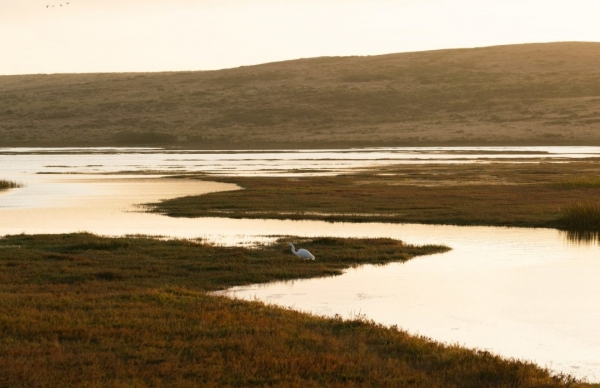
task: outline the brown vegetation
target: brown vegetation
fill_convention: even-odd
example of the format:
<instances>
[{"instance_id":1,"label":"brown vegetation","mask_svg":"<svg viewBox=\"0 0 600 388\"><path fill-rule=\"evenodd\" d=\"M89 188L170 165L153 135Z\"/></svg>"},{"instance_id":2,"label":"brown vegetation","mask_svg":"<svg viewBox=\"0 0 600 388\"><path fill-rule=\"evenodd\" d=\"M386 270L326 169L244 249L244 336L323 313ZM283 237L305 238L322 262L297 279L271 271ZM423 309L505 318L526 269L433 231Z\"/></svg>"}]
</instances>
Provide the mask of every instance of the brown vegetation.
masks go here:
<instances>
[{"instance_id":1,"label":"brown vegetation","mask_svg":"<svg viewBox=\"0 0 600 388\"><path fill-rule=\"evenodd\" d=\"M577 203L572 203L565 206L561 209L561 221L567 230L582 231L600 231L600 202L587 203L575 202Z\"/></svg>"},{"instance_id":2,"label":"brown vegetation","mask_svg":"<svg viewBox=\"0 0 600 388\"><path fill-rule=\"evenodd\" d=\"M0 386L329 386L502 387L546 387L581 386L568 377L551 377L548 372L528 363L503 360L488 353L437 344L429 340L410 336L395 328L388 329L362 320L322 319L284 309L212 296L206 292L238 284L337 274L341 269L360 264L407 260L416 255L442 252L447 248L436 246L414 247L389 239L360 240L323 238L306 241L302 244L319 254L319 260L308 262L296 259L282 242L256 249L220 247L187 241L160 241L143 238L102 238L88 234L9 236L0 241Z\"/></svg>"},{"instance_id":3,"label":"brown vegetation","mask_svg":"<svg viewBox=\"0 0 600 388\"><path fill-rule=\"evenodd\" d=\"M7 180L0 180L0 191L14 188L18 188L23 186L21 183Z\"/></svg>"},{"instance_id":4,"label":"brown vegetation","mask_svg":"<svg viewBox=\"0 0 600 388\"><path fill-rule=\"evenodd\" d=\"M447 248L437 246L413 247L388 239L361 240L322 238L302 242L303 246L319 253L317 262L295 259L282 241L256 249L220 247L187 241L160 241L143 238L102 238L88 234L11 236L0 239L0 386L182 386L278 386L477 387L567 387L588 386L565 376L551 377L547 371L528 363L502 359L486 352L466 350L456 346L443 346L427 339L410 336L394 327L390 329L362 320L323 319L288 310L212 296L206 292L238 284L338 274L341 269L360 264L406 260L416 255L440 252Z\"/></svg>"},{"instance_id":5,"label":"brown vegetation","mask_svg":"<svg viewBox=\"0 0 600 388\"><path fill-rule=\"evenodd\" d=\"M449 144L455 145L488 144L539 145L600 144L600 43L553 43L395 54L367 57L330 57L306 59L216 71L167 73L119 74L72 74L9 76L0 77L0 145L159 145L213 148L372 146Z\"/></svg>"},{"instance_id":6,"label":"brown vegetation","mask_svg":"<svg viewBox=\"0 0 600 388\"><path fill-rule=\"evenodd\" d=\"M366 171L334 177L296 177L292 178L252 177L209 178L239 184L244 190L172 199L148 206L151 210L171 216L191 217L214 216L247 218L313 219L331 221L421 223L569 228L572 224L563 217L565 207L577 202L596 203L600 193L598 160L564 163L527 163L451 164L429 165L425 168L420 165L402 165L379 167Z\"/></svg>"}]
</instances>

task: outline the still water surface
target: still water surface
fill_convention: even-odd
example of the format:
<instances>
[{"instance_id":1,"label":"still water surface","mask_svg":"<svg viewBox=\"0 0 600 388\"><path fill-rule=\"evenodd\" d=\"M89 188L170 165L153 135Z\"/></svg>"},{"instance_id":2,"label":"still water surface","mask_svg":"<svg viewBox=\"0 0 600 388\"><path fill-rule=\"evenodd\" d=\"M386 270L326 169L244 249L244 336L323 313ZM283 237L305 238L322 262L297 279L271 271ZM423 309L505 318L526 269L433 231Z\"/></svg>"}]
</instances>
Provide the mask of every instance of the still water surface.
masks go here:
<instances>
[{"instance_id":1,"label":"still water surface","mask_svg":"<svg viewBox=\"0 0 600 388\"><path fill-rule=\"evenodd\" d=\"M363 315L380 323L392 325L442 341L488 350L505 356L530 360L558 372L564 372L593 381L600 381L600 268L600 246L596 244L578 245L556 230L536 229L416 225L329 223L317 221L237 220L218 218L178 219L139 212L135 205L173 197L236 189L235 185L211 182L181 181L146 175L91 175L97 172L107 173L136 170L170 171L171 153L158 150L79 151L67 153L62 150L32 153L15 150L0 150L0 178L22 180L27 187L0 194L0 235L20 233L60 233L84 231L105 235L143 234L187 238L202 238L227 245L268 240L275 235L362 237L390 237L417 244L438 243L454 248L448 253L416 258L406 263L381 266L367 266L347 271L343 276L237 288L227 291L226 295L250 299L256 298L279 305L328 316L338 314L344 317ZM335 161L323 168L323 151L309 152L306 160L298 153L237 153L235 162L230 154L198 153L186 163L178 155L177 168L183 171L204 171L226 173L223 166L238 174L313 174L315 166L321 166L320 173L336 173L344 169L399 161L373 158L374 154L359 149L349 162L334 151ZM590 148L553 154L548 158L597 157L600 150ZM38 172L78 172L74 175L48 175ZM435 153L421 152L432 161L440 162ZM533 158L534 154L514 154L510 157ZM457 158L445 149L443 158ZM405 162L415 162L415 150ZM407 153L392 150L385 155Z\"/></svg>"},{"instance_id":2,"label":"still water surface","mask_svg":"<svg viewBox=\"0 0 600 388\"><path fill-rule=\"evenodd\" d=\"M378 148L331 150L206 151L188 150L169 150L146 148L0 148L0 171L3 175L35 172L40 173L100 173L153 171L168 172L208 172L212 174L241 175L329 175L357 168L400 163L411 164L450 163L486 163L492 161L504 161L537 162L541 160L552 162L589 158L600 158L600 147L407 147L403 148Z\"/></svg>"}]
</instances>

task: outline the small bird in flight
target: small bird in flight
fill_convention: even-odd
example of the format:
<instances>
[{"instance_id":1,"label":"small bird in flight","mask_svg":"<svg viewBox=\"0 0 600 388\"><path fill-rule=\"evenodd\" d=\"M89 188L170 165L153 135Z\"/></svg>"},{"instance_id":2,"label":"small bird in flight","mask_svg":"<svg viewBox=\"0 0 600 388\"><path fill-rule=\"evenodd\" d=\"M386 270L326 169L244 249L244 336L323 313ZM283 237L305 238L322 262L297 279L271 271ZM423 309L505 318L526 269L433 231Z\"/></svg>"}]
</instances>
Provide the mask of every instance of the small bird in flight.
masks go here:
<instances>
[{"instance_id":1,"label":"small bird in flight","mask_svg":"<svg viewBox=\"0 0 600 388\"><path fill-rule=\"evenodd\" d=\"M53 8L56 6L54 5L48 5L50 4L46 5L46 7L47 9L51 7ZM68 5L71 3L69 2L64 3L67 5ZM62 3L58 6L63 7L63 4Z\"/></svg>"}]
</instances>

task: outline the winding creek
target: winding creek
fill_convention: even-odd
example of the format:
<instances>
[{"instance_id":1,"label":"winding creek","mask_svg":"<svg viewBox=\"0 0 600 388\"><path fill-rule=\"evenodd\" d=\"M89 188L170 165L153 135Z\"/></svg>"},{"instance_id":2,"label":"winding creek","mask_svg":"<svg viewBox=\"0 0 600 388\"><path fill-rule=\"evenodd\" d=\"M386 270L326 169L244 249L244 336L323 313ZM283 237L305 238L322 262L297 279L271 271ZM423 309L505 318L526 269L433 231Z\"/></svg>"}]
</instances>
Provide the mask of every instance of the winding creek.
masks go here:
<instances>
[{"instance_id":1,"label":"winding creek","mask_svg":"<svg viewBox=\"0 0 600 388\"><path fill-rule=\"evenodd\" d=\"M546 158L562 161L572 158L600 157L600 147L526 148L493 148L433 149L382 149L343 151L261 152L209 152L142 149L0 149L0 178L22 181L26 187L0 194L0 235L23 233L62 233L84 231L110 236L138 234L183 238L201 238L228 245L267 241L276 235L363 237L389 237L417 244L439 243L453 247L449 253L416 258L406 263L381 266L366 266L350 270L341 276L234 288L220 293L232 297L260 300L324 316L363 317L438 340L491 351L503 356L531 360L554 371L572 374L590 381L600 380L600 244L576 244L557 230L537 229L366 223L329 223L316 221L257 220L213 218L184 219L139 212L138 204L174 197L237 189L235 185L211 182L188 181L160 178L161 173L199 171L215 174L275 175L334 174L348 169L388 163L482 163L495 158L518 158L525 162Z\"/></svg>"}]
</instances>

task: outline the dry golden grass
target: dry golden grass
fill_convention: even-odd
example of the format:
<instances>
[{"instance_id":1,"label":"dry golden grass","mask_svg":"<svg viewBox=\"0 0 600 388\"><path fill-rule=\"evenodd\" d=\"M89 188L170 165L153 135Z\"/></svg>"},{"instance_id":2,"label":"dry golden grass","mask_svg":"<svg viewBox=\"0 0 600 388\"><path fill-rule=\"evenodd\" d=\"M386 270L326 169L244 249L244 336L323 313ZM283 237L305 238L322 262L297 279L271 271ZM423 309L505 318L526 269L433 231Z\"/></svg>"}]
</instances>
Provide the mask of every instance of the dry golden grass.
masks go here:
<instances>
[{"instance_id":1,"label":"dry golden grass","mask_svg":"<svg viewBox=\"0 0 600 388\"><path fill-rule=\"evenodd\" d=\"M127 386L200 386L363 387L572 387L587 386L565 376L551 377L547 371L527 363L501 359L488 353L437 344L429 340L410 336L396 328L387 328L362 320L322 319L292 311L208 295L206 291L249 282L334 274L346 267L368 262L377 263L408 259L416 255L444 251L443 247L413 247L388 239L362 240L322 238L303 242L304 246L321 253L317 262L298 261L281 242L255 250L212 246L182 241L159 241L141 238L108 239L86 234L69 235L13 236L0 239L0 386L12 387Z\"/></svg>"},{"instance_id":2,"label":"dry golden grass","mask_svg":"<svg viewBox=\"0 0 600 388\"><path fill-rule=\"evenodd\" d=\"M374 146L451 144L580 145L600 144L600 43L553 43L395 54L367 57L329 57L298 60L216 71L168 73L118 74L75 74L8 76L0 77L0 145L121 145L144 144L212 148Z\"/></svg>"}]
</instances>

